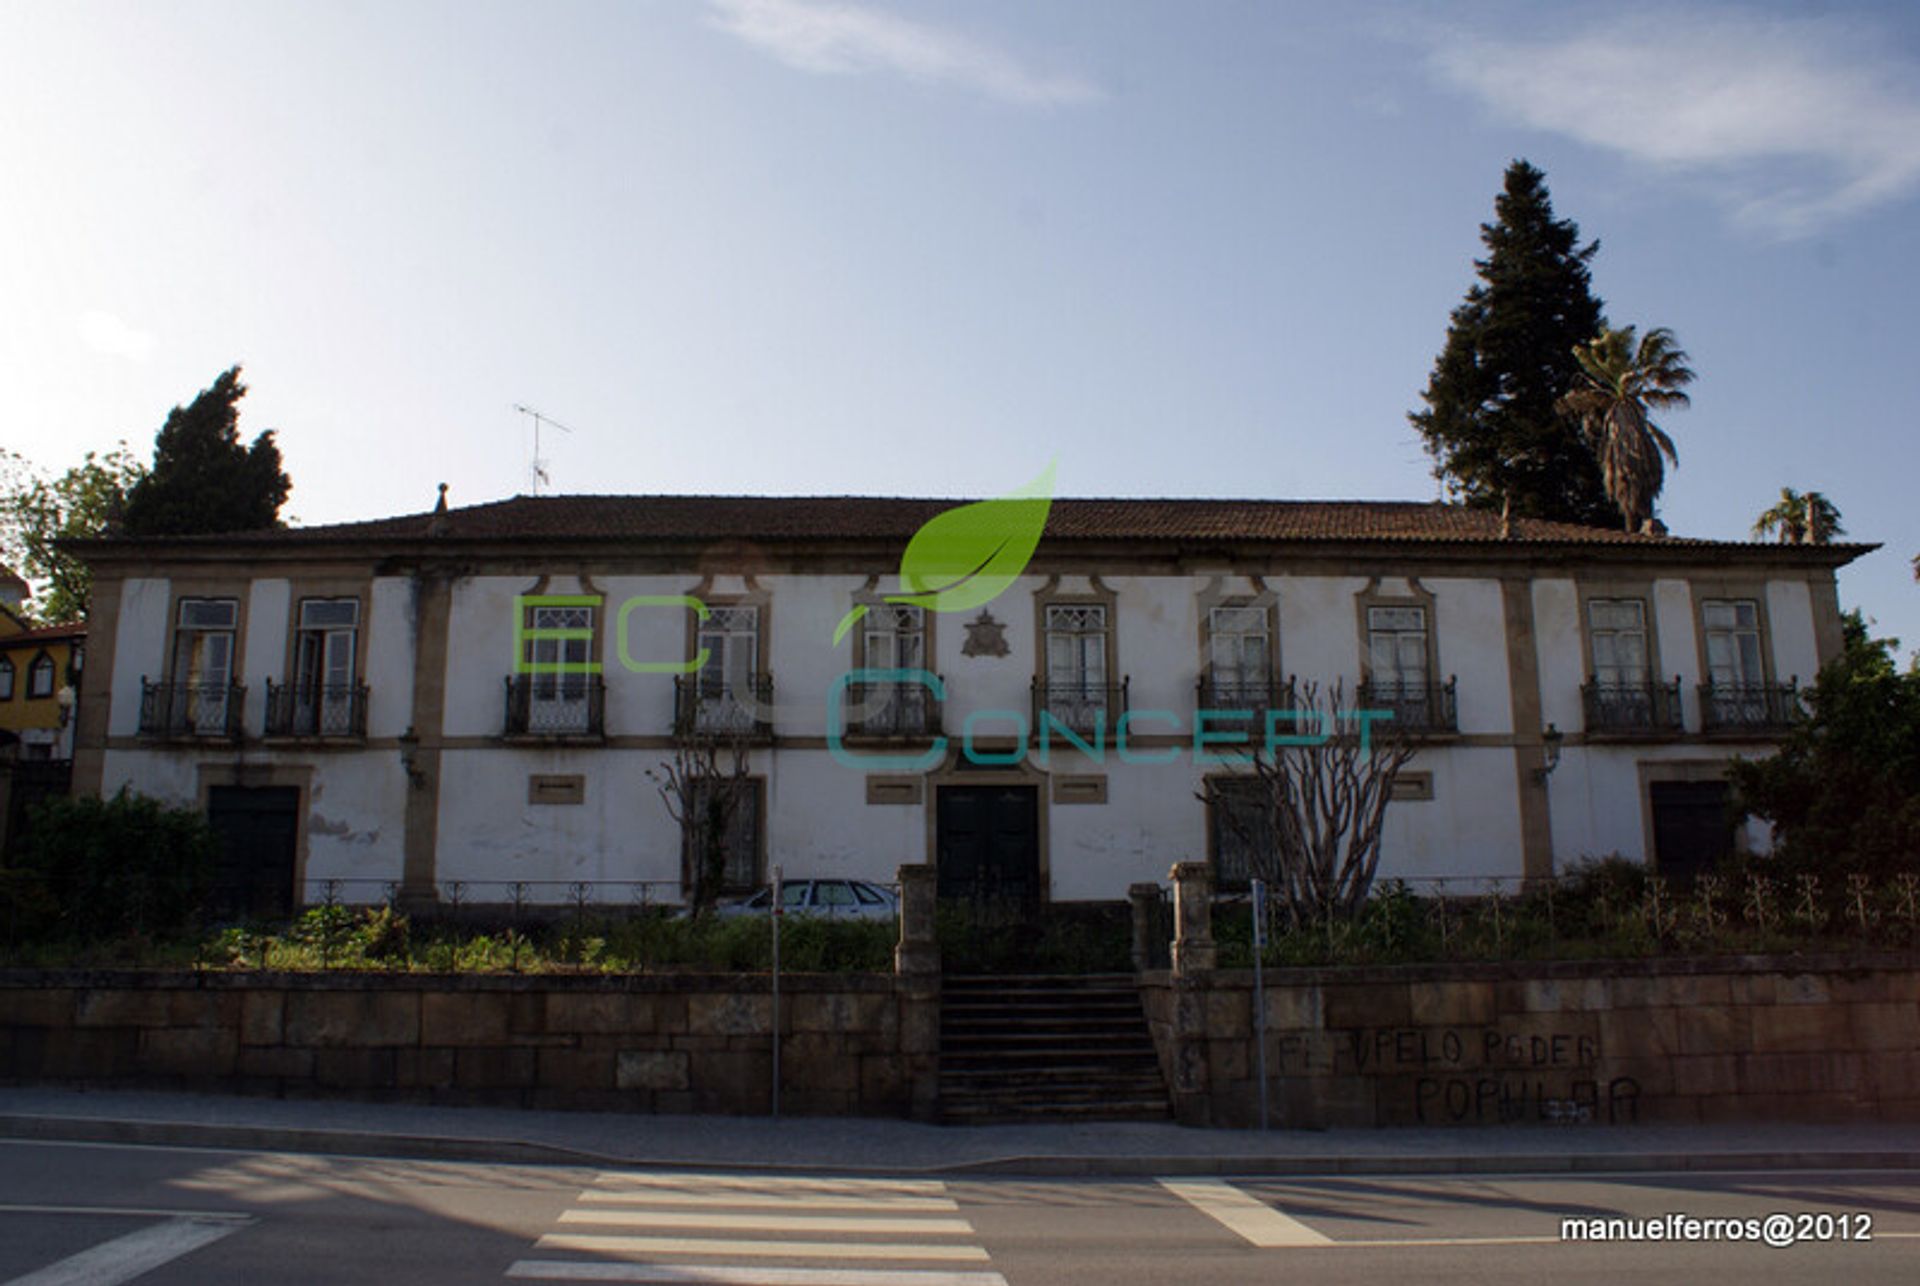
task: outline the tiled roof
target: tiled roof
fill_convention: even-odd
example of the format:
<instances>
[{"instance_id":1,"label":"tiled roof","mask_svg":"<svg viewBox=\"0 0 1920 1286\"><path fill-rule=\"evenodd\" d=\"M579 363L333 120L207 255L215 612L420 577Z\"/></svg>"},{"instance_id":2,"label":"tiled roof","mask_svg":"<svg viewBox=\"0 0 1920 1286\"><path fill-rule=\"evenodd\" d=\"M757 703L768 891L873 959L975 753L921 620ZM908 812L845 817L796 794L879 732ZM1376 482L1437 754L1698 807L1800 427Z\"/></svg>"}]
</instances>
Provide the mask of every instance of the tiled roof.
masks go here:
<instances>
[{"instance_id":1,"label":"tiled roof","mask_svg":"<svg viewBox=\"0 0 1920 1286\"><path fill-rule=\"evenodd\" d=\"M11 634L0 634L0 648L22 644L67 639L84 639L87 633L86 624L66 624L35 627Z\"/></svg>"},{"instance_id":2,"label":"tiled roof","mask_svg":"<svg viewBox=\"0 0 1920 1286\"><path fill-rule=\"evenodd\" d=\"M654 541L738 539L756 541L866 540L905 541L928 519L966 500L837 496L565 495L528 497L363 522L183 539L180 543L282 544L315 541L383 542L437 537L474 540L623 539ZM1755 548L1743 542L1715 542L1521 518L1513 520L1511 536L1502 536L1499 514L1437 502L1180 499L1058 499L1053 502L1045 533L1047 540L1230 541L1382 541L1610 546ZM1862 551L1866 546L1834 546L1834 550Z\"/></svg>"}]
</instances>

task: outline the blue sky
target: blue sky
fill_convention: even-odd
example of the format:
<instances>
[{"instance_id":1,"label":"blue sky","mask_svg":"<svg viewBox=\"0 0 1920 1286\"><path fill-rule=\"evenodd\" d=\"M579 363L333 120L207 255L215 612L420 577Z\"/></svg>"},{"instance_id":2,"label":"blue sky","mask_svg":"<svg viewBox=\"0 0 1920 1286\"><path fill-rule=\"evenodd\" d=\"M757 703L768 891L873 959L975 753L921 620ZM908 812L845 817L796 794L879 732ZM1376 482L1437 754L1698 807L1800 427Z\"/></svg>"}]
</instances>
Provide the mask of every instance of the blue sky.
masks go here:
<instances>
[{"instance_id":1,"label":"blue sky","mask_svg":"<svg viewBox=\"0 0 1920 1286\"><path fill-rule=\"evenodd\" d=\"M1506 163L1522 155L1546 170L1557 209L1603 243L1593 273L1613 322L1674 327L1700 375L1693 408L1665 418L1682 454L1661 508L1676 533L1738 539L1784 484L1827 493L1856 537L1888 546L1842 574L1842 598L1920 645L1919 522L1910 496L1920 409L1920 15L1905 6L1171 3L1053 0L827 4L808 0L655 0L651 3L206 3L8 5L0 23L0 375L9 394L0 442L53 469L125 437L144 454L163 415L237 360L247 367L246 428L277 428L296 489L288 511L306 524L426 508L443 479L461 504L529 489L529 404L575 429L543 441L554 490L979 495L1011 490L1057 458L1061 494L1431 498L1437 487L1407 421L1462 293Z\"/></svg>"}]
</instances>

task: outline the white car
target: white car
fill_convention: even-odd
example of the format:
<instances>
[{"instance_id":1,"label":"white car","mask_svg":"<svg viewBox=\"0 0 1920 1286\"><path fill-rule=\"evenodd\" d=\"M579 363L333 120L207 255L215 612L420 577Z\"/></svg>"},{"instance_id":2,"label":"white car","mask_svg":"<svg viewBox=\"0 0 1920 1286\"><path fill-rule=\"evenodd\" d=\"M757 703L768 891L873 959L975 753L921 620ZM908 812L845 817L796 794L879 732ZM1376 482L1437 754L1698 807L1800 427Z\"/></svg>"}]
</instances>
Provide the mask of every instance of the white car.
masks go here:
<instances>
[{"instance_id":1,"label":"white car","mask_svg":"<svg viewBox=\"0 0 1920 1286\"><path fill-rule=\"evenodd\" d=\"M788 878L782 882L782 905L784 914L820 916L829 918L891 921L897 917L897 899L889 889L863 880L839 878ZM716 916L728 918L768 913L772 899L772 888L764 888L751 896L722 903L715 908Z\"/></svg>"}]
</instances>

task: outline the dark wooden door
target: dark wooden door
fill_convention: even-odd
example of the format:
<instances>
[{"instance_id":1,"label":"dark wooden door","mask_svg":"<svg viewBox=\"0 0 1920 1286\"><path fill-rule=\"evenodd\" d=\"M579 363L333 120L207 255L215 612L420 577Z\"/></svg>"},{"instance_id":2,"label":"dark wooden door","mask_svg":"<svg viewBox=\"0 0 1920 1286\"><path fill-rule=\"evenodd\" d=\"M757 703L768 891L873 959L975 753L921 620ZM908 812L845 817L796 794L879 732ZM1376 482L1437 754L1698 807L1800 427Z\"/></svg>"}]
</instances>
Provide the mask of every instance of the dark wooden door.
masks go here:
<instances>
[{"instance_id":1,"label":"dark wooden door","mask_svg":"<svg viewBox=\"0 0 1920 1286\"><path fill-rule=\"evenodd\" d=\"M1727 783L1720 781L1694 782L1652 782L1649 787L1653 818L1655 857L1658 872L1666 878L1686 882L1710 870L1732 851L1732 830Z\"/></svg>"},{"instance_id":2,"label":"dark wooden door","mask_svg":"<svg viewBox=\"0 0 1920 1286\"><path fill-rule=\"evenodd\" d=\"M941 897L984 903L1032 907L1040 898L1037 788L1031 786L949 786L939 788L937 803L937 850L938 892Z\"/></svg>"},{"instance_id":3,"label":"dark wooden door","mask_svg":"<svg viewBox=\"0 0 1920 1286\"><path fill-rule=\"evenodd\" d=\"M209 796L209 821L220 842L221 849L209 900L211 913L220 918L240 917L282 918L291 914L295 903L294 886L300 793L296 787L212 787Z\"/></svg>"}]
</instances>

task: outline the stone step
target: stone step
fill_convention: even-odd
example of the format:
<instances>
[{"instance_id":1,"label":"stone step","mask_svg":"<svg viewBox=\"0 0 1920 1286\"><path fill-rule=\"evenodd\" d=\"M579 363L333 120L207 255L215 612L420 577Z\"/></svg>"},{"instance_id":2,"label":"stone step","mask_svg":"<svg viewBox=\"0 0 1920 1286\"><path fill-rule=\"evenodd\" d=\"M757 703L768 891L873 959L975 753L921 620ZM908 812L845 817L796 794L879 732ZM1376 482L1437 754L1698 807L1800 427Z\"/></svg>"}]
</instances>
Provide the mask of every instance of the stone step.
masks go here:
<instances>
[{"instance_id":1,"label":"stone step","mask_svg":"<svg viewBox=\"0 0 1920 1286\"><path fill-rule=\"evenodd\" d=\"M1140 1031L1143 1022L1139 1012L1112 1018L1104 1013L964 1013L942 1013L940 1030L951 1036L964 1036L983 1031L1062 1031L1101 1033L1107 1031Z\"/></svg>"},{"instance_id":2,"label":"stone step","mask_svg":"<svg viewBox=\"0 0 1920 1286\"><path fill-rule=\"evenodd\" d=\"M1123 1101L1018 1104L969 1102L942 1105L941 1120L954 1125L1012 1123L1039 1120L1128 1121L1159 1121L1168 1119L1170 1112L1164 1098Z\"/></svg>"},{"instance_id":3,"label":"stone step","mask_svg":"<svg viewBox=\"0 0 1920 1286\"><path fill-rule=\"evenodd\" d=\"M1073 997L1029 999L959 1000L948 998L942 1002L943 1013L975 1017L1009 1015L1132 1017L1143 1013L1138 997L1131 995L1118 995L1111 997Z\"/></svg>"},{"instance_id":4,"label":"stone step","mask_svg":"<svg viewBox=\"0 0 1920 1286\"><path fill-rule=\"evenodd\" d=\"M1163 1092L1158 1067L1147 1067L1117 1071L1106 1071L1069 1066L1053 1066L1009 1071L998 1069L943 1069L940 1079L942 1094L954 1094L1015 1092L1032 1095L1037 1091L1042 1096L1070 1093L1082 1088L1098 1088L1104 1091L1133 1091L1147 1095Z\"/></svg>"},{"instance_id":5,"label":"stone step","mask_svg":"<svg viewBox=\"0 0 1920 1286\"><path fill-rule=\"evenodd\" d=\"M1067 1042L1093 1049L1107 1050L1115 1046L1139 1045L1152 1048L1151 1036L1142 1021L1130 1025L1118 1027L1104 1027L1066 1032L1040 1025L1029 1028L1003 1027L955 1033L943 1028L943 1047L996 1048L1014 1049Z\"/></svg>"}]
</instances>

